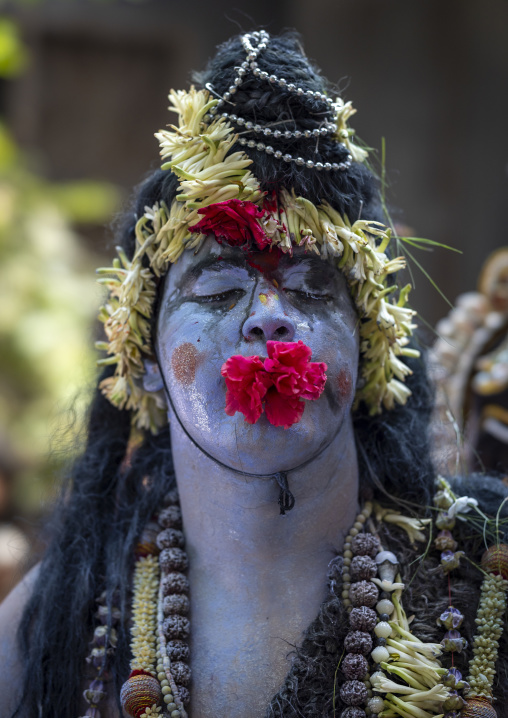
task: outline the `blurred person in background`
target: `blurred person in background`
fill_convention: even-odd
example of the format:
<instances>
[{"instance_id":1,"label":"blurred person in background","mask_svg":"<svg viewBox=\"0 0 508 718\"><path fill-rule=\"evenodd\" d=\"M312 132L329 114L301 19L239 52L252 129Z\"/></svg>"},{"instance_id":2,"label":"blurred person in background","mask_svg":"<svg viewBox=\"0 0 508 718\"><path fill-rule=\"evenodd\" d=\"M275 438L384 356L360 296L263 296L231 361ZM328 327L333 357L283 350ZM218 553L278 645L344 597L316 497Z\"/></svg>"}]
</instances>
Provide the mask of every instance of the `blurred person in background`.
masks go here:
<instances>
[{"instance_id":1,"label":"blurred person in background","mask_svg":"<svg viewBox=\"0 0 508 718\"><path fill-rule=\"evenodd\" d=\"M458 297L455 308L436 327L439 338L434 345L429 358L433 379L437 388L433 447L436 465L440 465L443 472L454 473L459 466L462 471L485 471L501 474L505 479L508 472L508 248L500 248L487 259L479 277L478 290L462 294Z\"/></svg>"}]
</instances>

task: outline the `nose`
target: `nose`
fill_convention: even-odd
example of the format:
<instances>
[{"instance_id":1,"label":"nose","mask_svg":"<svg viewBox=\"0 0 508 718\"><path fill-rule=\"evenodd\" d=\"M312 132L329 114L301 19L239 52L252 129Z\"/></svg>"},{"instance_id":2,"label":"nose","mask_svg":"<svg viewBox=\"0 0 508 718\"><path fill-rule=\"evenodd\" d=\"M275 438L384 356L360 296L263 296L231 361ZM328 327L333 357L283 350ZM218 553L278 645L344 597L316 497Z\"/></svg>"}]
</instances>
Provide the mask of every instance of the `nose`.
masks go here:
<instances>
[{"instance_id":1,"label":"nose","mask_svg":"<svg viewBox=\"0 0 508 718\"><path fill-rule=\"evenodd\" d=\"M293 341L295 334L295 325L289 316L285 315L280 300L272 295L260 294L253 303L251 314L246 320L242 328L243 337L248 341L260 340L267 341L271 340L280 341Z\"/></svg>"}]
</instances>

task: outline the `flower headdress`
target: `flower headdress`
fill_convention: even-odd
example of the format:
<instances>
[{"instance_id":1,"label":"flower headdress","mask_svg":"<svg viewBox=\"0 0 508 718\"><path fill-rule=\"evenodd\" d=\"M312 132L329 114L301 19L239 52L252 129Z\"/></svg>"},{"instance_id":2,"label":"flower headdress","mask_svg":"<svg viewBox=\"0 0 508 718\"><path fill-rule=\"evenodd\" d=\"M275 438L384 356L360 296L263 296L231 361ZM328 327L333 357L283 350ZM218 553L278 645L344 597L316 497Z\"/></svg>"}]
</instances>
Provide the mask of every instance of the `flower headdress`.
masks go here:
<instances>
[{"instance_id":1,"label":"flower headdress","mask_svg":"<svg viewBox=\"0 0 508 718\"><path fill-rule=\"evenodd\" d=\"M143 389L144 359L152 355L150 324L156 292L156 282L186 250L199 248L211 227L206 220L221 210L248 216L250 233L258 248L291 253L294 246L302 246L326 259L333 258L345 276L360 319L361 376L355 402L366 402L372 415L406 402L411 393L403 381L412 372L402 359L406 356L418 356L418 352L408 346L413 329L414 311L406 306L410 284L399 290L390 277L406 265L403 256L391 259L386 254L391 231L378 222L359 219L353 223L325 202L317 205L287 189L268 197L249 168L252 161L244 151L231 151L238 142L274 155L276 159L306 165L320 171L344 171L354 161L364 161L366 152L354 144L346 121L354 111L351 104L319 95L335 114L334 136L349 153L346 161L337 165L316 163L276 151L268 145L238 138L234 124L242 124L237 116L219 115L217 111L224 100L212 98L209 90L172 91L169 96L172 110L178 114L178 124L158 133L164 169L172 171L179 179L179 191L169 208L163 201L147 208L136 224L136 249L130 260L120 247L112 268L99 268L99 281L109 288L109 297L99 313L108 341L96 345L109 355L98 364L115 364L114 375L103 380L99 388L117 408L132 410L134 423L140 428L156 430L167 422L165 398L161 392L148 393ZM240 85L243 76L240 72L248 64L255 75L261 74L256 62L257 53L263 49L263 42L259 42L256 50L249 53L239 72ZM252 50L248 36L243 36L245 50ZM267 133L267 129L255 126L251 131ZM317 132L331 132L329 125ZM258 34L258 40L266 40L267 36Z\"/></svg>"}]
</instances>

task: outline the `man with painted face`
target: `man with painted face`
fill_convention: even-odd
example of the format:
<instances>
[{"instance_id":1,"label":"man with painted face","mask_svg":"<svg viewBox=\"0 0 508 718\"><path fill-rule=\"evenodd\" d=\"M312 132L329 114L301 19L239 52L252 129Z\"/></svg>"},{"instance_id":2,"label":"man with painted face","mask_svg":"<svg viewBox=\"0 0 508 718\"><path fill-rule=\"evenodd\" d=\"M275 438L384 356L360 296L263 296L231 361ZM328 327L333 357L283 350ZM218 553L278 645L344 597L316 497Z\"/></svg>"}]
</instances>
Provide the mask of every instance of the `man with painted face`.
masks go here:
<instances>
[{"instance_id":1,"label":"man with painted face","mask_svg":"<svg viewBox=\"0 0 508 718\"><path fill-rule=\"evenodd\" d=\"M433 557L401 595L412 574L411 561L422 552L406 541L422 538L423 521L396 513L404 498L404 512L430 504L434 479L427 438L431 401L424 365L411 337L413 312L405 307L408 290L398 288L392 277L404 262L388 255L389 234L381 224L378 188L346 123L353 108L329 96L325 81L305 57L295 34L274 38L261 31L228 41L196 81L201 89L171 94L179 125L158 134L166 164L140 188L133 213L127 214L115 267L99 272L111 293L101 313L106 332L104 368L90 412L87 448L73 468L68 490L54 517L54 537L40 565L5 603L0 614L3 630L2 715L70 718L169 715L173 718L292 716L360 718L368 714L433 716L465 705L466 690L458 675L442 670L436 660L443 632L434 622L449 606L449 593ZM481 574L471 577L463 567L452 583L454 605L465 621L454 646L475 631L470 585L478 592ZM413 668L397 668L402 649L394 640L408 641ZM453 495L445 488L439 501L455 507ZM409 628L401 604L414 619ZM492 680L497 697L505 689Z\"/></svg>"}]
</instances>

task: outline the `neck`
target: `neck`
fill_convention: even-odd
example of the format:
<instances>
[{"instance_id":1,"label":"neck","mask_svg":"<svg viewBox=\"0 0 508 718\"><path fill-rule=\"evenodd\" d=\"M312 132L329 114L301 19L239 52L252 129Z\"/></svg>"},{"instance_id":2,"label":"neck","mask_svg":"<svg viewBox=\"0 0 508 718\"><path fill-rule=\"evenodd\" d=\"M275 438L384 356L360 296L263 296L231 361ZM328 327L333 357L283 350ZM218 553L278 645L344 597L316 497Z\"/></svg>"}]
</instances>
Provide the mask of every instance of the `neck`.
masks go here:
<instances>
[{"instance_id":1,"label":"neck","mask_svg":"<svg viewBox=\"0 0 508 718\"><path fill-rule=\"evenodd\" d=\"M274 479L247 477L218 465L199 451L173 421L172 434L175 466L190 564L191 600L191 664L193 671L192 718L200 718L213 712L232 712L231 695L238 702L233 712L246 718L261 716L274 693L278 690L289 668L288 651L301 641L303 632L316 616L326 595L326 574L329 561L342 550L343 541L358 511L358 471L351 423L347 420L332 444L304 469L288 473L289 486L296 499L295 508L284 516L280 516L278 503L279 487ZM246 670L251 679L245 681Z\"/></svg>"},{"instance_id":2,"label":"neck","mask_svg":"<svg viewBox=\"0 0 508 718\"><path fill-rule=\"evenodd\" d=\"M357 512L358 475L352 427L350 421L345 421L342 429L330 445L311 463L302 469L288 473L289 486L296 500L295 508L284 516L280 515L278 501L280 488L274 479L247 477L216 464L189 441L178 425L172 424L172 440L174 459L188 550L205 560L219 559L222 564L226 558L256 563L291 562L297 554L307 554L318 549L335 553L341 549L344 536L351 525Z\"/></svg>"}]
</instances>

